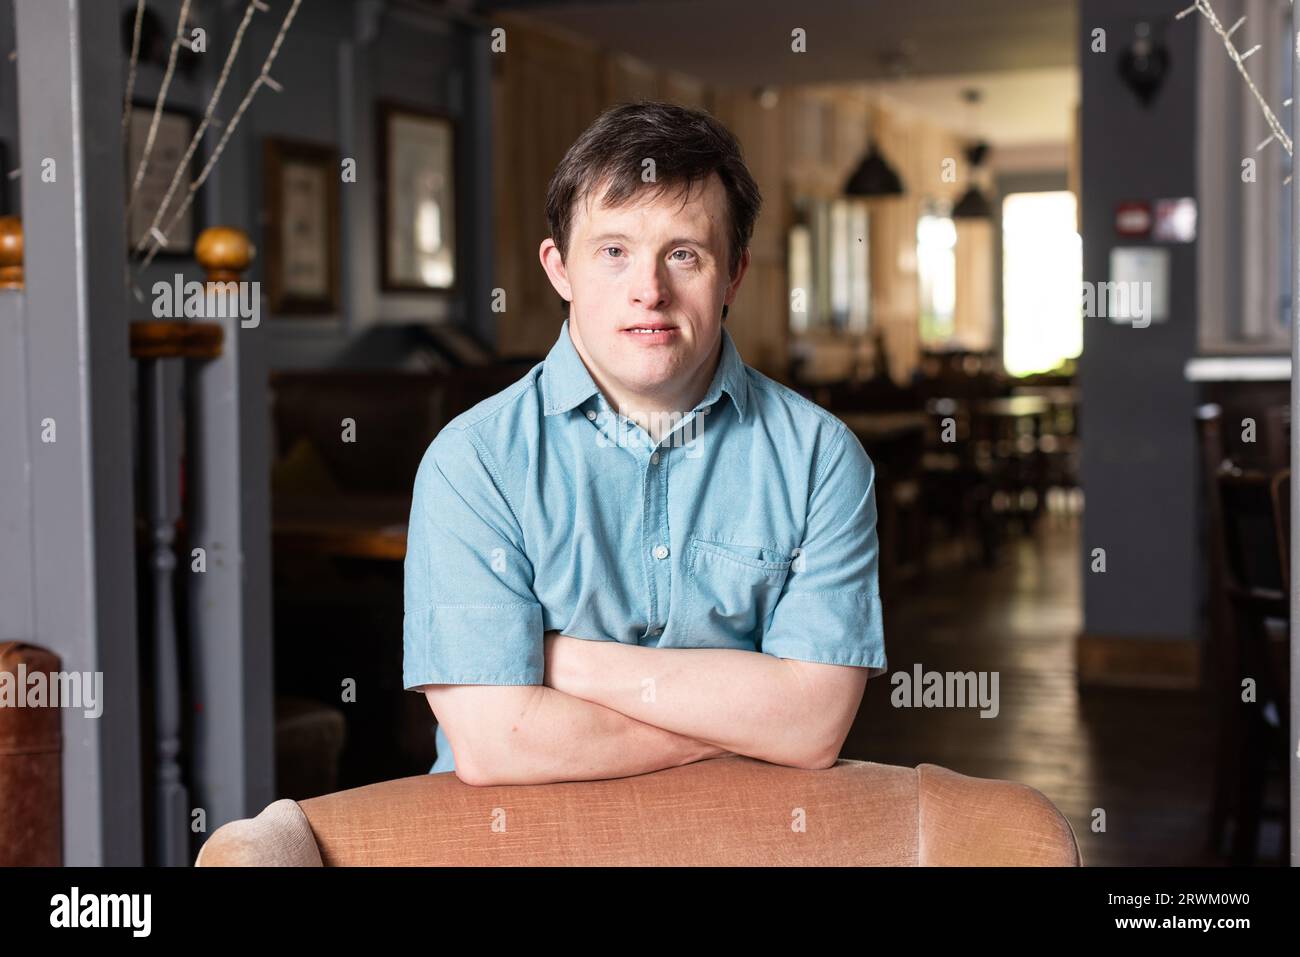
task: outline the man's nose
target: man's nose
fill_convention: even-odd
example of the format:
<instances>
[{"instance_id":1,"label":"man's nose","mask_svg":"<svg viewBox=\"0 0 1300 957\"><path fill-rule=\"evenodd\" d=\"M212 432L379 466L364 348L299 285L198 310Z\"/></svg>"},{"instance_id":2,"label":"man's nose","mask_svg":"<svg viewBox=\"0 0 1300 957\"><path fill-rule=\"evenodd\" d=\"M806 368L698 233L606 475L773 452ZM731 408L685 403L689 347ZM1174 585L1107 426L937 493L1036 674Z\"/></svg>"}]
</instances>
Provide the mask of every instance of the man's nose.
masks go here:
<instances>
[{"instance_id":1,"label":"man's nose","mask_svg":"<svg viewBox=\"0 0 1300 957\"><path fill-rule=\"evenodd\" d=\"M667 304L669 297L669 290L664 264L655 259L638 268L632 278L629 292L632 303L648 309L659 309Z\"/></svg>"}]
</instances>

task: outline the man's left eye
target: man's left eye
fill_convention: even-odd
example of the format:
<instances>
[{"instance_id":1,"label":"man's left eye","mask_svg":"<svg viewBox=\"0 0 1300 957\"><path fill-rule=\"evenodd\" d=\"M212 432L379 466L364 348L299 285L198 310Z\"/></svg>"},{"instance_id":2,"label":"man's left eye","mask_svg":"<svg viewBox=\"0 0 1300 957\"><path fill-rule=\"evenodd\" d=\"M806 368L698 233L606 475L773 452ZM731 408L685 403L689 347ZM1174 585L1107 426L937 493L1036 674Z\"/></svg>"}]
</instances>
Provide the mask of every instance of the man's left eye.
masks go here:
<instances>
[{"instance_id":1,"label":"man's left eye","mask_svg":"<svg viewBox=\"0 0 1300 957\"><path fill-rule=\"evenodd\" d=\"M674 251L671 255L676 257L679 253L684 254L683 257L678 259L679 262L687 262L694 258L694 253L689 250L684 249L680 249Z\"/></svg>"}]
</instances>

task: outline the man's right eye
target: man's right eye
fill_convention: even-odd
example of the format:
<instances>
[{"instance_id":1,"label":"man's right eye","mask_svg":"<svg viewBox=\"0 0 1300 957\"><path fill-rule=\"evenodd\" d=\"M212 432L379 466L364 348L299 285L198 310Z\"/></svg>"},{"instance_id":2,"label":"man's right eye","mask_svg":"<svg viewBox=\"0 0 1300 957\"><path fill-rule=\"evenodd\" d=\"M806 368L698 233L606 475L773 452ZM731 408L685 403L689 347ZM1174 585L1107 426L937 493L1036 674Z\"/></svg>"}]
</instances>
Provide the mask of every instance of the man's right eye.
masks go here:
<instances>
[{"instance_id":1,"label":"man's right eye","mask_svg":"<svg viewBox=\"0 0 1300 957\"><path fill-rule=\"evenodd\" d=\"M608 246L603 248L606 253L610 253L611 250L616 253L621 254L622 251L620 247L614 246ZM611 256L611 258L620 258L617 256Z\"/></svg>"}]
</instances>

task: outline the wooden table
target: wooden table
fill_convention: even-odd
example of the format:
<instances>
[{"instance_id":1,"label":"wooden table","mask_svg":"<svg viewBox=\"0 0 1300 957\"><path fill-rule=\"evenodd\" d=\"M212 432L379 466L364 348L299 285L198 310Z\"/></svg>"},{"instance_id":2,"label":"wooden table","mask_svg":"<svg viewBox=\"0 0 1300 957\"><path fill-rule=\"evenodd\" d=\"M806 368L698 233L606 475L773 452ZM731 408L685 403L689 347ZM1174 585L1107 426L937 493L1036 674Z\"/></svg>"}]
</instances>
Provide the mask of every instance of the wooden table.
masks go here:
<instances>
[{"instance_id":1,"label":"wooden table","mask_svg":"<svg viewBox=\"0 0 1300 957\"><path fill-rule=\"evenodd\" d=\"M1019 395L1010 397L981 399L972 404L972 434L975 446L988 456L987 462L995 494L1005 495L1009 506L1001 513L1004 522L1015 517L1025 531L1031 531L1043 512L1046 487L1046 460L1041 443L1045 421L1052 410L1052 404L1043 396ZM1021 495L1026 490L1033 490L1033 506L1023 506Z\"/></svg>"},{"instance_id":2,"label":"wooden table","mask_svg":"<svg viewBox=\"0 0 1300 957\"><path fill-rule=\"evenodd\" d=\"M982 416L1013 418L1027 418L1046 414L1051 408L1050 402L1042 396L1030 395L977 400L974 404L974 412Z\"/></svg>"},{"instance_id":3,"label":"wooden table","mask_svg":"<svg viewBox=\"0 0 1300 957\"><path fill-rule=\"evenodd\" d=\"M925 434L932 420L924 411L904 411L835 413L858 438L871 460L876 473L880 552L879 573L880 587L887 590L921 572L924 567L926 544L924 523L926 519L921 499L921 463L924 452Z\"/></svg>"},{"instance_id":4,"label":"wooden table","mask_svg":"<svg viewBox=\"0 0 1300 957\"><path fill-rule=\"evenodd\" d=\"M273 540L276 551L339 558L356 558L386 561L403 561L406 553L408 521L411 503L409 496L346 494L339 496L276 496L273 501ZM891 457L887 449L895 442L922 434L930 419L924 412L855 413L839 416L860 439L873 460L884 466Z\"/></svg>"},{"instance_id":5,"label":"wooden table","mask_svg":"<svg viewBox=\"0 0 1300 957\"><path fill-rule=\"evenodd\" d=\"M835 414L866 444L870 442L887 442L919 431L923 432L929 423L931 418L925 413L920 411L897 411L893 412L844 412Z\"/></svg>"},{"instance_id":6,"label":"wooden table","mask_svg":"<svg viewBox=\"0 0 1300 957\"><path fill-rule=\"evenodd\" d=\"M273 537L275 550L327 556L392 561L401 561L405 559L410 501L409 496L387 496L352 494L338 497L277 497L273 504Z\"/></svg>"}]
</instances>

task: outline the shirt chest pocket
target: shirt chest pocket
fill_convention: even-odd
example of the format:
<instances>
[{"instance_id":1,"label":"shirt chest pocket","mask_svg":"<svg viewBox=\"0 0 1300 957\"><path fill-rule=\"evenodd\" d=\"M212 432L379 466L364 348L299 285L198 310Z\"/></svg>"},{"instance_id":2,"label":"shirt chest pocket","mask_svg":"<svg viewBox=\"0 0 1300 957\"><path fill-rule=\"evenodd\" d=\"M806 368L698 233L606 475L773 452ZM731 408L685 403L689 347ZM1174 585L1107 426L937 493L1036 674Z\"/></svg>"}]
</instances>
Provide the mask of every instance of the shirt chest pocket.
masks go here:
<instances>
[{"instance_id":1,"label":"shirt chest pocket","mask_svg":"<svg viewBox=\"0 0 1300 957\"><path fill-rule=\"evenodd\" d=\"M692 537L688 547L683 600L679 610L680 642L683 646L756 649L759 630L765 626L775 608L792 566L793 556L769 546L718 542Z\"/></svg>"}]
</instances>

